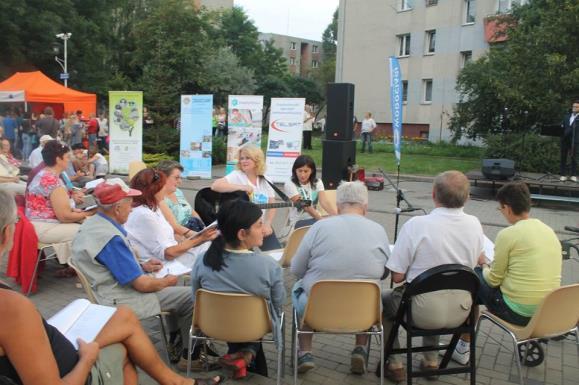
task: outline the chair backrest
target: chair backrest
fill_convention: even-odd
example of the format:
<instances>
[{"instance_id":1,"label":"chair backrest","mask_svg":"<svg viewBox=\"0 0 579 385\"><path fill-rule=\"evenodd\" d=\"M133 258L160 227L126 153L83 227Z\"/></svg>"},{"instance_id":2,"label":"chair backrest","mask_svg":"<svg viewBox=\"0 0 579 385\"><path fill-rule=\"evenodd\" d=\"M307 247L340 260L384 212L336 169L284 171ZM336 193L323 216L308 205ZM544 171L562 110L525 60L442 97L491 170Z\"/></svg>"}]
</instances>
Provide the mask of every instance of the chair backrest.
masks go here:
<instances>
[{"instance_id":1,"label":"chair backrest","mask_svg":"<svg viewBox=\"0 0 579 385\"><path fill-rule=\"evenodd\" d=\"M139 160L134 160L136 161L131 161L128 166L128 180L130 184L131 179L140 171L147 168L147 166L143 161Z\"/></svg>"},{"instance_id":2,"label":"chair backrest","mask_svg":"<svg viewBox=\"0 0 579 385\"><path fill-rule=\"evenodd\" d=\"M530 333L529 337L532 338L557 336L567 332L572 329L578 324L579 318L579 284L572 284L574 285L563 286L554 290L544 298L531 320L525 329Z\"/></svg>"},{"instance_id":3,"label":"chair backrest","mask_svg":"<svg viewBox=\"0 0 579 385\"><path fill-rule=\"evenodd\" d=\"M209 337L228 342L249 342L259 340L266 334L272 331L272 324L265 298L247 294L214 292L202 289L197 290L193 318L193 325Z\"/></svg>"},{"instance_id":4,"label":"chair backrest","mask_svg":"<svg viewBox=\"0 0 579 385\"><path fill-rule=\"evenodd\" d=\"M382 312L381 307L382 306L380 288L376 282L364 280L323 280L315 283L311 288L302 323L316 331L325 332L360 332L368 330L375 325L380 324Z\"/></svg>"},{"instance_id":5,"label":"chair backrest","mask_svg":"<svg viewBox=\"0 0 579 385\"><path fill-rule=\"evenodd\" d=\"M73 268L76 273L79 280L86 294L89 301L94 304L98 304L98 302L90 284L87 278L84 274L78 267L74 265L72 258L69 258L68 263L69 266Z\"/></svg>"},{"instance_id":6,"label":"chair backrest","mask_svg":"<svg viewBox=\"0 0 579 385\"><path fill-rule=\"evenodd\" d=\"M337 199L336 190L324 190L323 195L324 193L324 199L332 205L335 211L337 211ZM324 216L328 215L328 214L324 208L320 205L319 204L318 210L322 216Z\"/></svg>"},{"instance_id":7,"label":"chair backrest","mask_svg":"<svg viewBox=\"0 0 579 385\"><path fill-rule=\"evenodd\" d=\"M471 268L460 264L447 264L437 266L426 271L417 276L411 283L406 286L404 296L409 297L430 292L441 290L465 290L472 294L473 300L477 296L480 285L480 281L478 277Z\"/></svg>"},{"instance_id":8,"label":"chair backrest","mask_svg":"<svg viewBox=\"0 0 579 385\"><path fill-rule=\"evenodd\" d=\"M311 226L303 226L305 227L298 228L292 231L285 247L281 258L280 263L282 267L287 267L291 265L291 260L295 254L304 236Z\"/></svg>"}]
</instances>

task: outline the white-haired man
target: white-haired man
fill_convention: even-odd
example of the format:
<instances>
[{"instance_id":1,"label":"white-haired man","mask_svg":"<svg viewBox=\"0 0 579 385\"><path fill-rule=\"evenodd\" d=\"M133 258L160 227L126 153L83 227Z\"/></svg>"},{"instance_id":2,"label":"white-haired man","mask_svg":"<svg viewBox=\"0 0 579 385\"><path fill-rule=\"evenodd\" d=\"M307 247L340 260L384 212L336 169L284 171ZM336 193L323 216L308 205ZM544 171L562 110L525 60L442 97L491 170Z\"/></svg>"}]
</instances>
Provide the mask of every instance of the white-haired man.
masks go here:
<instances>
[{"instance_id":1,"label":"white-haired man","mask_svg":"<svg viewBox=\"0 0 579 385\"><path fill-rule=\"evenodd\" d=\"M298 279L292 291L292 301L300 319L303 317L310 289L317 281L329 279L367 279L379 281L387 275L386 264L389 254L389 243L387 235L383 227L365 217L367 213L368 195L366 186L360 182L344 182L337 188L337 199L338 215L316 222L306 234L292 260L291 271ZM351 372L357 374L365 373L367 354L366 349L367 335L356 335L356 345L351 356ZM301 374L315 367L311 353L312 335L301 335L299 339L298 370Z\"/></svg>"},{"instance_id":2,"label":"white-haired man","mask_svg":"<svg viewBox=\"0 0 579 385\"><path fill-rule=\"evenodd\" d=\"M43 162L42 151L43 148L45 144L46 143L55 139L52 136L48 135L44 135L40 137L39 142L39 146L36 148L31 152L28 160L28 164L30 168L34 168L38 166L39 164Z\"/></svg>"}]
</instances>

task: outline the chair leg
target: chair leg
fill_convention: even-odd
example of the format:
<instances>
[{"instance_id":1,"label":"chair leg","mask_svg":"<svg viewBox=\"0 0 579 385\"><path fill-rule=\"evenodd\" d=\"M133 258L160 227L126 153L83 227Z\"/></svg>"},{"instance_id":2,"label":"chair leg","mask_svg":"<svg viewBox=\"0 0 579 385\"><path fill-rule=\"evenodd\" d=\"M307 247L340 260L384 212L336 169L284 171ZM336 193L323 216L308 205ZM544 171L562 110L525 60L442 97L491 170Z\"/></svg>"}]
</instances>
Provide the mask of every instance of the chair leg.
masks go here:
<instances>
[{"instance_id":1,"label":"chair leg","mask_svg":"<svg viewBox=\"0 0 579 385\"><path fill-rule=\"evenodd\" d=\"M380 324L380 373L380 385L384 385L384 364L382 364L384 361L384 348L383 350L384 342L384 331L383 326L384 325Z\"/></svg>"},{"instance_id":2,"label":"chair leg","mask_svg":"<svg viewBox=\"0 0 579 385\"><path fill-rule=\"evenodd\" d=\"M476 385L476 334L474 329L471 329L470 336L470 363L469 361L470 367L470 384L472 385Z\"/></svg>"},{"instance_id":3,"label":"chair leg","mask_svg":"<svg viewBox=\"0 0 579 385\"><path fill-rule=\"evenodd\" d=\"M171 365L171 359L169 355L168 345L166 329L164 323L163 317L160 313L158 316L162 336L162 340L168 364Z\"/></svg>"},{"instance_id":4,"label":"chair leg","mask_svg":"<svg viewBox=\"0 0 579 385\"><path fill-rule=\"evenodd\" d=\"M37 257L33 274L31 277L30 283L27 291L26 296L30 296L31 291L33 286L33 284L36 278L38 269L39 267L40 260L44 249L39 249L37 256Z\"/></svg>"},{"instance_id":5,"label":"chair leg","mask_svg":"<svg viewBox=\"0 0 579 385\"><path fill-rule=\"evenodd\" d=\"M295 339L293 349L293 375L294 385L297 385L297 381L298 361L298 346L299 332L296 328L295 333Z\"/></svg>"},{"instance_id":6,"label":"chair leg","mask_svg":"<svg viewBox=\"0 0 579 385\"><path fill-rule=\"evenodd\" d=\"M412 385L413 381L412 376L412 339L410 331L407 328L406 333L406 345L407 369L406 367L407 373L407 383L408 385Z\"/></svg>"},{"instance_id":7,"label":"chair leg","mask_svg":"<svg viewBox=\"0 0 579 385\"><path fill-rule=\"evenodd\" d=\"M579 327L576 327L574 333L575 331L576 345L579 345Z\"/></svg>"},{"instance_id":8,"label":"chair leg","mask_svg":"<svg viewBox=\"0 0 579 385\"><path fill-rule=\"evenodd\" d=\"M191 354L193 350L193 336L194 336L193 332L193 328L191 327L189 334L188 348L187 361L187 375L188 379L190 377L191 369Z\"/></svg>"}]
</instances>

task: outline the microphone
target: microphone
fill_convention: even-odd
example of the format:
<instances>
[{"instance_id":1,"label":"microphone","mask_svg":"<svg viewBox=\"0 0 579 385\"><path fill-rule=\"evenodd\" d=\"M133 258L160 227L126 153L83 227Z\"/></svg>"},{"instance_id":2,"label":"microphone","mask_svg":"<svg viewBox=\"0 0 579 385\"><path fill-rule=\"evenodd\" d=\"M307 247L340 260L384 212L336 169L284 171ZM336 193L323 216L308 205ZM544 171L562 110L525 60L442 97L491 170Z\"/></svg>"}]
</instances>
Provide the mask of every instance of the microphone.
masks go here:
<instances>
[{"instance_id":1,"label":"microphone","mask_svg":"<svg viewBox=\"0 0 579 385\"><path fill-rule=\"evenodd\" d=\"M422 208L414 207L408 207L406 208L396 208L396 213L400 214L401 213L408 212L412 212L416 211L423 210Z\"/></svg>"}]
</instances>

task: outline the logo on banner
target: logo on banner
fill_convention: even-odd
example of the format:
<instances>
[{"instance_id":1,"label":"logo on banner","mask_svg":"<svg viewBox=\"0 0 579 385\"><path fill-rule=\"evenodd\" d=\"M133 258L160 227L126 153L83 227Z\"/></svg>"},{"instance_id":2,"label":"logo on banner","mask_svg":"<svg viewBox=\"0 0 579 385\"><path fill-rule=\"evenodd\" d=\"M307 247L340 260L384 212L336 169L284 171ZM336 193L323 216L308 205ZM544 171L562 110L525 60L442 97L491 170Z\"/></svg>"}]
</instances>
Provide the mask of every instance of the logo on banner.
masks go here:
<instances>
[{"instance_id":1,"label":"logo on banner","mask_svg":"<svg viewBox=\"0 0 579 385\"><path fill-rule=\"evenodd\" d=\"M238 105L238 101L237 99L233 99L232 102L232 106L236 106Z\"/></svg>"},{"instance_id":2,"label":"logo on banner","mask_svg":"<svg viewBox=\"0 0 579 385\"><path fill-rule=\"evenodd\" d=\"M192 100L188 97L184 97L186 98L183 98L183 104L188 105L191 101Z\"/></svg>"},{"instance_id":3,"label":"logo on banner","mask_svg":"<svg viewBox=\"0 0 579 385\"><path fill-rule=\"evenodd\" d=\"M289 132L284 130L285 129L291 129L299 126L303 123L297 122L291 122L276 120L271 123L271 128L278 131L286 133Z\"/></svg>"}]
</instances>

